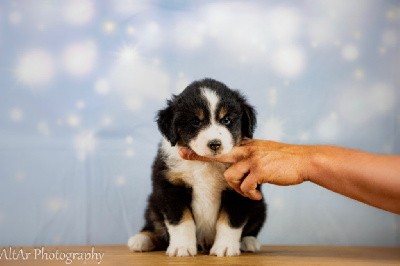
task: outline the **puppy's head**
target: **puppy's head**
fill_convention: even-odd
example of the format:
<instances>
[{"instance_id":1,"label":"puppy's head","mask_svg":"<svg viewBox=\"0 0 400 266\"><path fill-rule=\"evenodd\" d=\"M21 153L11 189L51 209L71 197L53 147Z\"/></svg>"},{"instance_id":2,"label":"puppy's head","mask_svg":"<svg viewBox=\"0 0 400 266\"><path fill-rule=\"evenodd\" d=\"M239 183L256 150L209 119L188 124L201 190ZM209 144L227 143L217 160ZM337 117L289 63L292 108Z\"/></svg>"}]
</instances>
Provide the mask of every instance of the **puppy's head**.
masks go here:
<instances>
[{"instance_id":1,"label":"puppy's head","mask_svg":"<svg viewBox=\"0 0 400 266\"><path fill-rule=\"evenodd\" d=\"M167 103L167 107L159 111L157 119L158 126L160 131L171 144L173 146L177 145L190 148L200 155L205 156L213 156L219 154L227 153L244 138L252 138L256 123L256 116L254 108L248 104L243 96L238 92L230 89L222 83L211 79L204 79L192 83L180 94L172 97Z\"/></svg>"}]
</instances>

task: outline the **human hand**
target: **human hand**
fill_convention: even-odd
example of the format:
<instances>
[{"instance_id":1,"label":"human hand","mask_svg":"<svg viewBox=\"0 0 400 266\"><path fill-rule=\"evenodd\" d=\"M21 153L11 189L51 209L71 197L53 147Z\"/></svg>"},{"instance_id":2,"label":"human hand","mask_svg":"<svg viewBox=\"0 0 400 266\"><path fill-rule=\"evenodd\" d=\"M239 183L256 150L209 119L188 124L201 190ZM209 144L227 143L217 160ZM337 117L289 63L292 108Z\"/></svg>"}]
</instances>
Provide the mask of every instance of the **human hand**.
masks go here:
<instances>
[{"instance_id":1,"label":"human hand","mask_svg":"<svg viewBox=\"0 0 400 266\"><path fill-rule=\"evenodd\" d=\"M229 153L210 157L199 156L193 151L187 148L181 148L179 151L181 158L188 160L198 160L212 162L231 163L232 165L225 171L224 176L230 186L239 193L254 200L262 200L262 195L256 188L258 184L267 183L284 186L299 184L307 180L308 173L305 170L309 160L311 146L285 144L271 141L251 139L253 140L244 140L239 146L235 146Z\"/></svg>"}]
</instances>

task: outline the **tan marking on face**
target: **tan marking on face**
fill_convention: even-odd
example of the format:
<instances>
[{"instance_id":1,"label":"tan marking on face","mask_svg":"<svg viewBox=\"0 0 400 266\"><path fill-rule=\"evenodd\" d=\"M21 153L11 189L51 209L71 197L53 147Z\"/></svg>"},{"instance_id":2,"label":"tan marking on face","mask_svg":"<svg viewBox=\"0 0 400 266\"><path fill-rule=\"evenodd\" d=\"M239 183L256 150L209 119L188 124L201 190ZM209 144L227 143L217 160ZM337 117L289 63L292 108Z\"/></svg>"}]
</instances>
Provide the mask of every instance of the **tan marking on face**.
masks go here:
<instances>
[{"instance_id":1,"label":"tan marking on face","mask_svg":"<svg viewBox=\"0 0 400 266\"><path fill-rule=\"evenodd\" d=\"M198 119L202 121L205 119L205 115L203 110L201 109L196 109L195 114Z\"/></svg>"},{"instance_id":2,"label":"tan marking on face","mask_svg":"<svg viewBox=\"0 0 400 266\"><path fill-rule=\"evenodd\" d=\"M218 120L220 120L226 116L228 112L228 111L227 107L221 107L218 113Z\"/></svg>"}]
</instances>

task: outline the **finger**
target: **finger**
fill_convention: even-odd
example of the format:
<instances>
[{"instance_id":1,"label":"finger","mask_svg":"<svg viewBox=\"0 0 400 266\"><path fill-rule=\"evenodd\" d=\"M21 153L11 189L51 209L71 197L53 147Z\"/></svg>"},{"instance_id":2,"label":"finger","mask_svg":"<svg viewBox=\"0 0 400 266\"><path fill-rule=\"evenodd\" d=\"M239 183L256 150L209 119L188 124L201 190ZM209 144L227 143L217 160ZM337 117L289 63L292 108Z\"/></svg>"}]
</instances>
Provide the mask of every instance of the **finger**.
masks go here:
<instances>
[{"instance_id":1,"label":"finger","mask_svg":"<svg viewBox=\"0 0 400 266\"><path fill-rule=\"evenodd\" d=\"M262 199L262 195L260 191L256 189L252 190L251 190L246 193L244 193L245 196L253 200L260 200Z\"/></svg>"},{"instance_id":2,"label":"finger","mask_svg":"<svg viewBox=\"0 0 400 266\"><path fill-rule=\"evenodd\" d=\"M230 186L235 189L238 193L243 194L240 188L242 182L245 177L246 177L250 170L250 164L245 160L234 164L227 169L224 173L224 176Z\"/></svg>"},{"instance_id":3,"label":"finger","mask_svg":"<svg viewBox=\"0 0 400 266\"><path fill-rule=\"evenodd\" d=\"M260 200L262 199L262 195L260 191L257 190L257 185L259 184L258 179L254 174L250 173L242 182L240 186L240 190L241 190L243 194L251 199L256 200Z\"/></svg>"},{"instance_id":4,"label":"finger","mask_svg":"<svg viewBox=\"0 0 400 266\"><path fill-rule=\"evenodd\" d=\"M208 162L212 162L231 163L235 163L240 160L246 157L247 156L247 152L243 148L235 147L228 153L211 157L201 156L197 154L192 150L188 148L184 147L183 147L178 150L180 157L186 160L196 160Z\"/></svg>"},{"instance_id":5,"label":"finger","mask_svg":"<svg viewBox=\"0 0 400 266\"><path fill-rule=\"evenodd\" d=\"M182 147L184 148L180 148L179 151L178 151L181 158L187 160L196 160L210 162L215 162L215 159L212 157L207 157L201 156L197 154L192 150L188 148Z\"/></svg>"},{"instance_id":6,"label":"finger","mask_svg":"<svg viewBox=\"0 0 400 266\"><path fill-rule=\"evenodd\" d=\"M215 156L215 161L223 163L229 163L233 164L242 160L248 157L248 152L245 148L238 146L236 146L228 153L220 155Z\"/></svg>"},{"instance_id":7,"label":"finger","mask_svg":"<svg viewBox=\"0 0 400 266\"><path fill-rule=\"evenodd\" d=\"M239 183L234 183L236 184L232 183L228 183L236 192L244 197L248 197L240 190L240 180Z\"/></svg>"},{"instance_id":8,"label":"finger","mask_svg":"<svg viewBox=\"0 0 400 266\"><path fill-rule=\"evenodd\" d=\"M244 193L246 193L252 190L255 190L258 184L258 180L257 176L252 173L249 173L245 179L241 182L240 190Z\"/></svg>"},{"instance_id":9,"label":"finger","mask_svg":"<svg viewBox=\"0 0 400 266\"><path fill-rule=\"evenodd\" d=\"M240 185L242 181L242 180L245 177L240 178L242 179L235 179L236 180L230 179L229 181L227 180L228 185L233 188L236 192L244 196L245 196L243 192L240 189Z\"/></svg>"},{"instance_id":10,"label":"finger","mask_svg":"<svg viewBox=\"0 0 400 266\"><path fill-rule=\"evenodd\" d=\"M247 138L243 139L240 143L240 146L244 146L249 145L256 141L255 139L248 139Z\"/></svg>"}]
</instances>

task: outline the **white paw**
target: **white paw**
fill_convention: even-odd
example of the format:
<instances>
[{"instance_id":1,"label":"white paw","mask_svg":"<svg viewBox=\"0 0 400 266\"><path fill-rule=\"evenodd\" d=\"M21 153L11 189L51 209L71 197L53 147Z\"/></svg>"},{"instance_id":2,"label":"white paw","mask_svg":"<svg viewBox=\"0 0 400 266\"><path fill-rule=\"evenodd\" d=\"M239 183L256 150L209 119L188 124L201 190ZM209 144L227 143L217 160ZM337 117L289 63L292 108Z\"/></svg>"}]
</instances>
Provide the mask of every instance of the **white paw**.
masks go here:
<instances>
[{"instance_id":1,"label":"white paw","mask_svg":"<svg viewBox=\"0 0 400 266\"><path fill-rule=\"evenodd\" d=\"M169 224L166 220L166 224L170 238L169 245L165 254L171 257L179 257L194 256L197 254L196 233L196 228L193 220L189 219L180 223L176 225Z\"/></svg>"},{"instance_id":2,"label":"white paw","mask_svg":"<svg viewBox=\"0 0 400 266\"><path fill-rule=\"evenodd\" d=\"M145 233L139 233L129 238L128 242L128 246L129 250L138 252L149 251L153 250L155 247L154 243L153 242L149 236Z\"/></svg>"},{"instance_id":3,"label":"white paw","mask_svg":"<svg viewBox=\"0 0 400 266\"><path fill-rule=\"evenodd\" d=\"M166 255L170 256L171 257L178 257L195 256L197 253L197 249L196 245L182 246L169 245L168 249L167 247Z\"/></svg>"},{"instance_id":4,"label":"white paw","mask_svg":"<svg viewBox=\"0 0 400 266\"><path fill-rule=\"evenodd\" d=\"M237 256L241 254L240 250L240 246L239 242L235 243L215 243L211 249L210 251L210 255L215 255L219 257L230 256Z\"/></svg>"},{"instance_id":5,"label":"white paw","mask_svg":"<svg viewBox=\"0 0 400 266\"><path fill-rule=\"evenodd\" d=\"M259 242L255 237L251 236L246 236L248 237L243 237L241 243L241 247L240 249L245 252L255 252L260 250L261 246Z\"/></svg>"}]
</instances>

